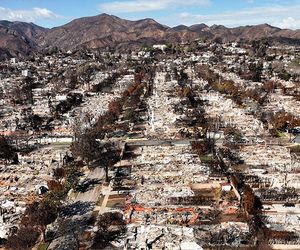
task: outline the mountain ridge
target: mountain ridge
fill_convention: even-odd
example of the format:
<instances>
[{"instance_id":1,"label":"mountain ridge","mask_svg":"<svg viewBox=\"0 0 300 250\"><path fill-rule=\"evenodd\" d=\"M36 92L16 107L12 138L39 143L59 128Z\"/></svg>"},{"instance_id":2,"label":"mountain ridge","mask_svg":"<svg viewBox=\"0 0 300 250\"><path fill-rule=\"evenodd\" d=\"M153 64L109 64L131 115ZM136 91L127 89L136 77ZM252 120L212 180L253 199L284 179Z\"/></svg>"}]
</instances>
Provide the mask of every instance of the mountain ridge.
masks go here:
<instances>
[{"instance_id":1,"label":"mountain ridge","mask_svg":"<svg viewBox=\"0 0 300 250\"><path fill-rule=\"evenodd\" d=\"M224 42L245 40L250 41L266 37L271 40L275 40L294 43L300 45L300 30L281 29L267 24L241 26L233 28L228 28L222 25L216 25L208 26L205 24L195 24L190 26L182 25L171 27L161 24L154 19L148 18L134 21L123 19L113 15L109 15L104 13L96 16L82 17L71 21L61 26L55 27L50 29L41 27L32 23L20 22L12 22L4 20L0 21L0 57L26 55L34 53L46 48L55 47L65 50L77 50L82 48L91 49L105 48L108 47L120 49L129 49L144 46L149 46L158 43L174 43L189 42L199 38L212 40L220 37Z\"/></svg>"}]
</instances>

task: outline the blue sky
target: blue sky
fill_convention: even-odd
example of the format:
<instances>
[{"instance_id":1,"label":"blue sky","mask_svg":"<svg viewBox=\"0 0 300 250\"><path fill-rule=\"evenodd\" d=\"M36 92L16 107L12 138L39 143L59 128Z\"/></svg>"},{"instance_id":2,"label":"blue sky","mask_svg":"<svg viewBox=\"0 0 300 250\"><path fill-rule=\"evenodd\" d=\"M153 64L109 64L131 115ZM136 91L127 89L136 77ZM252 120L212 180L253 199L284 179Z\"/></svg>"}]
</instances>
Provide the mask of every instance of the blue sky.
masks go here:
<instances>
[{"instance_id":1,"label":"blue sky","mask_svg":"<svg viewBox=\"0 0 300 250\"><path fill-rule=\"evenodd\" d=\"M76 18L96 15L102 13L107 13L131 20L135 20L149 17L169 26L175 26L179 24L184 24L189 25L197 23L205 23L209 25L218 24L222 24L229 27L234 27L242 25L250 25L263 23L267 23L282 28L300 29L300 0L199 0L97 0L0 0L0 19L15 21L23 21L32 22L45 27L52 27L62 25Z\"/></svg>"}]
</instances>

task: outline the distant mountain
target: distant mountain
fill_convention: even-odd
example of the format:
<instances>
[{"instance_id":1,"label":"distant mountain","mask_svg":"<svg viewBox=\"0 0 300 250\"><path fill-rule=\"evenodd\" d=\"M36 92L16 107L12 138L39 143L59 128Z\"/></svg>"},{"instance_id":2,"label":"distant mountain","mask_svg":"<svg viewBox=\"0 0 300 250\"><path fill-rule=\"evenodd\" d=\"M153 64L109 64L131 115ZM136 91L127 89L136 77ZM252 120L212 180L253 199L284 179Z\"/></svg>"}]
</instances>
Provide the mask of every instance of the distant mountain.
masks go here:
<instances>
[{"instance_id":1,"label":"distant mountain","mask_svg":"<svg viewBox=\"0 0 300 250\"><path fill-rule=\"evenodd\" d=\"M161 24L152 19L145 19L137 21L130 21L106 14L102 14L97 16L77 19L65 25L49 30L46 35L39 43L43 46L57 46L66 49L77 49L81 47L91 48L112 47L131 47L143 45L151 45L158 42L178 42L183 40L197 37L196 33L187 35L185 32L179 32Z\"/></svg>"},{"instance_id":2,"label":"distant mountain","mask_svg":"<svg viewBox=\"0 0 300 250\"><path fill-rule=\"evenodd\" d=\"M234 28L228 28L224 26L220 25L214 25L209 28L208 27L208 31L214 35L216 37L220 37L224 40L226 41L239 40L243 39L244 40L253 40L265 37L270 37L277 36L277 32L281 31L281 29L274 27L271 26L267 24L262 24L264 25L249 26L245 26Z\"/></svg>"},{"instance_id":3,"label":"distant mountain","mask_svg":"<svg viewBox=\"0 0 300 250\"><path fill-rule=\"evenodd\" d=\"M202 23L203 24L196 24L189 27L189 30L196 32L200 32L205 31L205 29L209 28L207 25Z\"/></svg>"},{"instance_id":4,"label":"distant mountain","mask_svg":"<svg viewBox=\"0 0 300 250\"><path fill-rule=\"evenodd\" d=\"M45 36L47 29L38 26L32 23L2 21L1 21L0 22L0 59L7 56L15 56L26 55L31 54L39 49L39 45L37 42L40 38Z\"/></svg>"},{"instance_id":5,"label":"distant mountain","mask_svg":"<svg viewBox=\"0 0 300 250\"><path fill-rule=\"evenodd\" d=\"M175 31L179 31L177 32L183 31L190 30L188 26L184 25L178 25L178 26L171 28Z\"/></svg>"},{"instance_id":6,"label":"distant mountain","mask_svg":"<svg viewBox=\"0 0 300 250\"><path fill-rule=\"evenodd\" d=\"M214 35L214 38L219 37L225 42L232 41L251 41L263 38L268 38L270 42L278 44L296 45L300 45L300 30L296 30L282 29L272 26L268 24L262 24L260 25L248 26L244 26L233 28L228 28L224 26L220 25L215 25L208 28L208 32Z\"/></svg>"},{"instance_id":7,"label":"distant mountain","mask_svg":"<svg viewBox=\"0 0 300 250\"><path fill-rule=\"evenodd\" d=\"M233 41L244 40L249 41L266 37L278 43L300 44L300 30L292 30L276 28L267 24L229 28L222 25L214 25L210 27L204 24L197 24L190 26L180 25L172 28L161 24L152 19L146 19L135 21L125 20L115 16L104 14L76 19L62 26L49 29L43 28L31 23L0 21L0 57L24 55L31 54L43 49L50 47L56 47L66 50L74 50L82 48L92 49L110 47L120 49L130 49L142 46L148 46L157 43L171 43L192 41L199 38L212 40L216 38L220 38L224 41Z\"/></svg>"}]
</instances>

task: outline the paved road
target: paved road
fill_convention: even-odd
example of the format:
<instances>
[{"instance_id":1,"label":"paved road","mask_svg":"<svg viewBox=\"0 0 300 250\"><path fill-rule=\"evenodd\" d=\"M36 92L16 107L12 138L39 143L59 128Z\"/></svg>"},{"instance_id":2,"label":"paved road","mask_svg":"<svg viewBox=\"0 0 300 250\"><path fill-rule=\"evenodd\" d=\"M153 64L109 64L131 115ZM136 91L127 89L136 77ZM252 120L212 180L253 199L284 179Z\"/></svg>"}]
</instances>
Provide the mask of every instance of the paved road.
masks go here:
<instances>
[{"instance_id":1,"label":"paved road","mask_svg":"<svg viewBox=\"0 0 300 250\"><path fill-rule=\"evenodd\" d=\"M88 189L87 191L82 193L78 193L76 199L75 197L75 202L79 201L84 202L97 202L101 194L102 187L101 180L103 180L105 175L105 172L103 168L95 168L94 170L90 172L90 173L84 181L85 182L92 181L96 183L94 184L89 185ZM99 183L96 182L98 181Z\"/></svg>"}]
</instances>

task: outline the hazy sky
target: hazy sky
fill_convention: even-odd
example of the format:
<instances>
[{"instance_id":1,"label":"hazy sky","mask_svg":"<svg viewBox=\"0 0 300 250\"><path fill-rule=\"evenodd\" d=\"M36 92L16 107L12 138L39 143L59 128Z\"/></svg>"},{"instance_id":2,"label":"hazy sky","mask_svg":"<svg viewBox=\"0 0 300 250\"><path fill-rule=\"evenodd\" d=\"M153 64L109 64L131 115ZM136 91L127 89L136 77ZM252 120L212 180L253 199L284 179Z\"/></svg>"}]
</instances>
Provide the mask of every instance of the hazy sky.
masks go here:
<instances>
[{"instance_id":1,"label":"hazy sky","mask_svg":"<svg viewBox=\"0 0 300 250\"><path fill-rule=\"evenodd\" d=\"M300 29L300 0L199 0L100 0L0 0L0 19L15 21L20 21L33 22L41 26L50 27L58 26L79 17L96 15L102 13L113 14L126 19L133 20L149 17L169 26L175 26L179 24L184 24L189 25L197 23L205 23L209 25L220 24L231 27L256 24L266 23L283 28Z\"/></svg>"}]
</instances>

